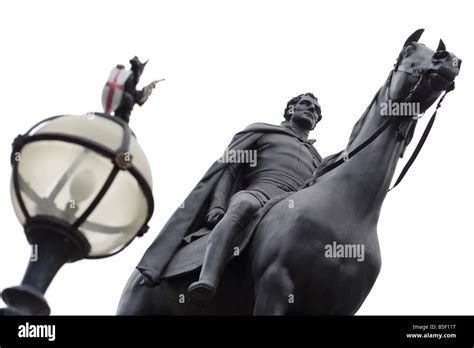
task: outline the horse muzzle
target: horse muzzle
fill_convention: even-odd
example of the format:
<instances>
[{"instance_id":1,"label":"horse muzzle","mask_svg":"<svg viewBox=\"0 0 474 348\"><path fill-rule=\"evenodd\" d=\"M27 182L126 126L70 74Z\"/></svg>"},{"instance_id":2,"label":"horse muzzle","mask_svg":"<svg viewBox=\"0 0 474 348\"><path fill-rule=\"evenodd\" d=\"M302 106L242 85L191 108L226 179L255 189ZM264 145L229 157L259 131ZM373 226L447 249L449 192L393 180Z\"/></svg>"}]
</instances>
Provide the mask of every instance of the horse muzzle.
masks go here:
<instances>
[{"instance_id":1,"label":"horse muzzle","mask_svg":"<svg viewBox=\"0 0 474 348\"><path fill-rule=\"evenodd\" d=\"M426 72L429 82L430 88L434 91L440 92L445 90L452 85L456 77L460 73L461 60L455 56L444 51L446 55L443 60L438 62Z\"/></svg>"},{"instance_id":2,"label":"horse muzzle","mask_svg":"<svg viewBox=\"0 0 474 348\"><path fill-rule=\"evenodd\" d=\"M434 91L439 92L443 91L449 88L453 84L455 79L459 72L459 69L453 70L455 69L449 69L442 67L433 71L428 71L427 76L428 80L430 89Z\"/></svg>"}]
</instances>

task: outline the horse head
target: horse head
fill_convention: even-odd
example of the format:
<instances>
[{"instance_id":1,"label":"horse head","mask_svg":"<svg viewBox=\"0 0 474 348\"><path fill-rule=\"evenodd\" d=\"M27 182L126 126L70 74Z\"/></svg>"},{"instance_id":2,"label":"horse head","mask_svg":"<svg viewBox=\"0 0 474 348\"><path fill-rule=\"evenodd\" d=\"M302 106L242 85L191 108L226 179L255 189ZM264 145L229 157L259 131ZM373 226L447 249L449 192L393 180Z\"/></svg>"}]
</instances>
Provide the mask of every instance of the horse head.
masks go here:
<instances>
[{"instance_id":1,"label":"horse head","mask_svg":"<svg viewBox=\"0 0 474 348\"><path fill-rule=\"evenodd\" d=\"M419 103L421 113L431 106L441 94L444 91L454 88L454 81L460 70L461 60L452 53L446 50L444 42L440 40L436 51L418 42L425 29L419 29L407 38L399 55L397 61L389 79L390 86L389 91L389 98L395 102L401 102L406 101Z\"/></svg>"}]
</instances>

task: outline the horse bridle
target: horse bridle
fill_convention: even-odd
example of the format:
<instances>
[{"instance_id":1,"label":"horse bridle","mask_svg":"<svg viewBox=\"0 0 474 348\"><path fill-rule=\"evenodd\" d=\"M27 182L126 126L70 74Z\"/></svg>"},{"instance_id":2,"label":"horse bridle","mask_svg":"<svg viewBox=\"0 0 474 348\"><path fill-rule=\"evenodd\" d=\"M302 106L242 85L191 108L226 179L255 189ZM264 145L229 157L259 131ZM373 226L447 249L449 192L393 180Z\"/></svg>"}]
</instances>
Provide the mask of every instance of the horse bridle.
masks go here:
<instances>
[{"instance_id":1,"label":"horse bridle","mask_svg":"<svg viewBox=\"0 0 474 348\"><path fill-rule=\"evenodd\" d=\"M432 64L426 67L426 66L407 67L399 64L399 58L393 69L390 74L388 81L388 90L389 90L392 77L394 73L399 72L405 73L414 77L418 77L418 79L414 86L409 91L407 96L404 98L402 102L406 102L410 98L411 98L421 84L425 77L430 73L435 71ZM445 91L449 92L453 90L455 85L453 81L446 89Z\"/></svg>"},{"instance_id":2,"label":"horse bridle","mask_svg":"<svg viewBox=\"0 0 474 348\"><path fill-rule=\"evenodd\" d=\"M402 102L406 102L409 98L411 98L427 74L428 74L429 68L425 68L420 66L411 68L403 67L405 66L400 66L397 64L390 74L388 86L387 90L389 97L390 95L390 88L391 80L393 76L394 73L398 72L402 72L415 77L418 77L418 80L408 93L408 94L402 101Z\"/></svg>"},{"instance_id":3,"label":"horse bridle","mask_svg":"<svg viewBox=\"0 0 474 348\"><path fill-rule=\"evenodd\" d=\"M454 79L450 84L444 91L444 92L440 98L434 111L414 151L400 173L397 179L392 187L387 191L389 191L396 187L402 180L416 159L424 144L430 132L436 118L437 112L441 105L444 99L448 93L455 89L455 84ZM427 68L419 67L413 68L411 72L407 69L400 70L399 66L397 71L413 74L419 73L419 78L417 82L410 92L407 98L411 97L414 93L423 80L432 70L432 65ZM417 119L421 118L424 114L417 116Z\"/></svg>"},{"instance_id":4,"label":"horse bridle","mask_svg":"<svg viewBox=\"0 0 474 348\"><path fill-rule=\"evenodd\" d=\"M423 146L427 138L435 120L439 108L446 95L455 88L454 80L444 91L444 93L439 100L435 110L430 119L414 151L400 173L395 183L388 191L389 191L396 187L402 180L417 157ZM316 173L314 180L336 168L340 165L348 160L370 144L380 135L386 130L391 123L390 120L392 118L387 118L379 128L366 140L350 152L346 150L342 151L343 157L325 167L319 172ZM418 77L418 80L410 90L405 98L403 98L402 102L406 102L409 98L411 98L421 84L423 80L432 70L432 66L427 67L417 66L419 67L407 68L400 65L400 58L399 56L393 70L390 73L386 86L388 95L390 96L390 87L392 78L395 72L401 72ZM370 106L376 101L378 93L377 94L372 101ZM421 115L415 118L418 119L422 117L424 113Z\"/></svg>"}]
</instances>

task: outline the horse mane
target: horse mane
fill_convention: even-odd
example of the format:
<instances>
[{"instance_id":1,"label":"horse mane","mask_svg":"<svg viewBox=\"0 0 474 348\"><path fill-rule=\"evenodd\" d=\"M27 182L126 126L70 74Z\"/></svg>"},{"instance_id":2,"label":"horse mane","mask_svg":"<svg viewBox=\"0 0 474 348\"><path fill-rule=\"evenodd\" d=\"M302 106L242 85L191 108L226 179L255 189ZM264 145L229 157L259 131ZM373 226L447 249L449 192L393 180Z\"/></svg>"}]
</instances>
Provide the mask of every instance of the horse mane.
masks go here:
<instances>
[{"instance_id":1,"label":"horse mane","mask_svg":"<svg viewBox=\"0 0 474 348\"><path fill-rule=\"evenodd\" d=\"M372 106L376 101L379 95L383 88L387 87L390 85L393 73L393 70L392 70L386 80L383 86L379 88L379 89L366 109L360 118L356 123L353 128L346 148L348 148L352 144L359 134L361 129Z\"/></svg>"},{"instance_id":2,"label":"horse mane","mask_svg":"<svg viewBox=\"0 0 474 348\"><path fill-rule=\"evenodd\" d=\"M358 136L366 120L368 114L372 106L376 101L379 95L383 88L389 86L391 81L392 73L391 72L384 85L377 91L372 100L352 129L346 149L350 147ZM339 159L341 155L345 150L343 150L335 154L325 157L322 161L320 165L317 169L315 176L318 177L317 173L319 172L327 166Z\"/></svg>"},{"instance_id":3,"label":"horse mane","mask_svg":"<svg viewBox=\"0 0 474 348\"><path fill-rule=\"evenodd\" d=\"M359 134L364 124L368 114L374 102L378 96L379 92L379 90L376 95L374 97L372 101L366 109L362 115L353 127L348 143L346 147L347 149L352 144Z\"/></svg>"}]
</instances>

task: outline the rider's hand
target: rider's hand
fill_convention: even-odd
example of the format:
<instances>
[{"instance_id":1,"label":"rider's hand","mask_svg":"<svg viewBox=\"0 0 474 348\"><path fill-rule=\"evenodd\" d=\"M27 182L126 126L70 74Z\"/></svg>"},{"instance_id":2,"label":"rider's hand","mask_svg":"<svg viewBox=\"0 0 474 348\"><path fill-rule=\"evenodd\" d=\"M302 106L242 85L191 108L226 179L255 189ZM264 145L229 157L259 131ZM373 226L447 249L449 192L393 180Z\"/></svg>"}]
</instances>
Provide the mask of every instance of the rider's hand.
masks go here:
<instances>
[{"instance_id":1,"label":"rider's hand","mask_svg":"<svg viewBox=\"0 0 474 348\"><path fill-rule=\"evenodd\" d=\"M310 179L305 182L297 191L302 190L313 185L315 183L315 179L314 177Z\"/></svg>"},{"instance_id":2,"label":"rider's hand","mask_svg":"<svg viewBox=\"0 0 474 348\"><path fill-rule=\"evenodd\" d=\"M225 210L219 207L215 207L211 209L210 209L206 216L206 225L211 228L212 228L221 220L225 213Z\"/></svg>"}]
</instances>

